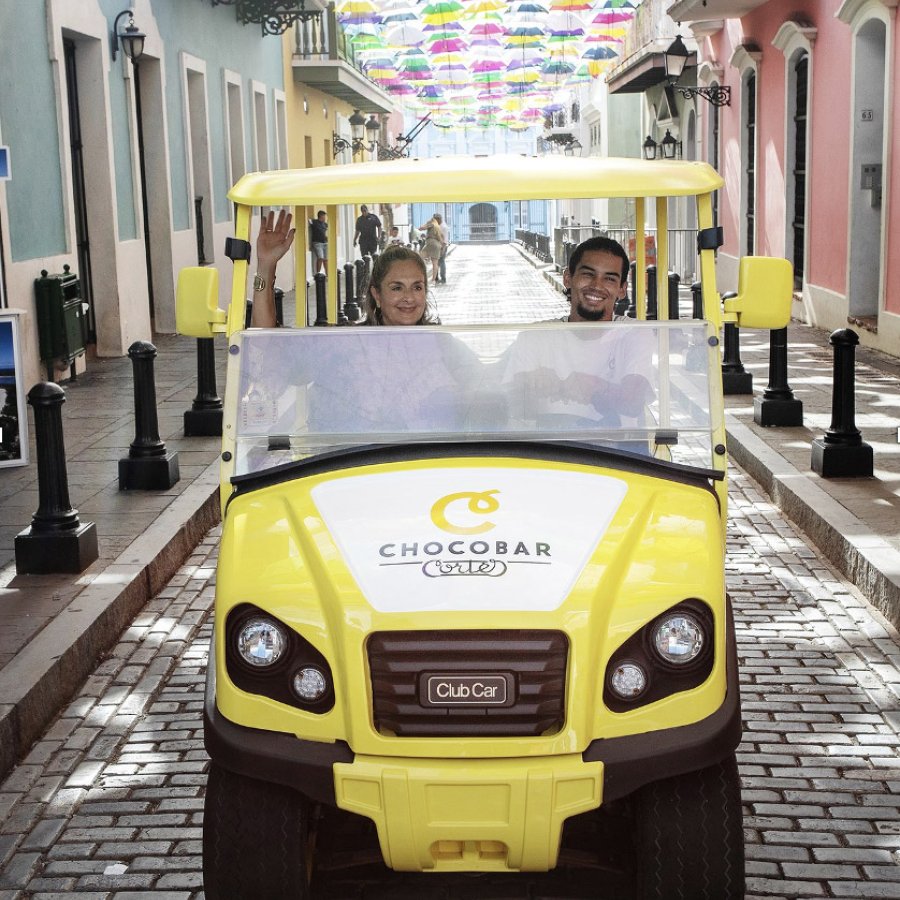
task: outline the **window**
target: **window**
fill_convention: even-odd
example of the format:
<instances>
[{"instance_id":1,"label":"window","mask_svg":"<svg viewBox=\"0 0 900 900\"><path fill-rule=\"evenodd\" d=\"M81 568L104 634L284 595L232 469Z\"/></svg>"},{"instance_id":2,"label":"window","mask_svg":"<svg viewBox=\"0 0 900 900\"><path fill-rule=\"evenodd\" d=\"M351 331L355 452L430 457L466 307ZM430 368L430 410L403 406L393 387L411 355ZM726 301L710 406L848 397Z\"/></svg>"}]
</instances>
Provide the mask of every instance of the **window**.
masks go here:
<instances>
[{"instance_id":1,"label":"window","mask_svg":"<svg viewBox=\"0 0 900 900\"><path fill-rule=\"evenodd\" d=\"M266 91L265 86L257 82L253 82L251 87L252 93L252 104L255 158L255 170L264 172L270 168L269 147L266 106Z\"/></svg>"},{"instance_id":2,"label":"window","mask_svg":"<svg viewBox=\"0 0 900 900\"><path fill-rule=\"evenodd\" d=\"M792 181L793 187L792 245L795 288L800 289L803 283L805 256L806 182L808 83L808 56L803 53L794 67L793 78L794 82L793 149Z\"/></svg>"},{"instance_id":3,"label":"window","mask_svg":"<svg viewBox=\"0 0 900 900\"><path fill-rule=\"evenodd\" d=\"M286 108L286 102L284 93L276 90L273 94L274 100L274 118L276 138L276 161L278 169L285 169L289 167L287 141Z\"/></svg>"},{"instance_id":4,"label":"window","mask_svg":"<svg viewBox=\"0 0 900 900\"><path fill-rule=\"evenodd\" d=\"M240 78L236 73L226 71L224 75L225 83L226 146L228 151L227 161L229 185L235 184L246 171L245 147L244 142L244 126L242 100L242 90Z\"/></svg>"},{"instance_id":5,"label":"window","mask_svg":"<svg viewBox=\"0 0 900 900\"><path fill-rule=\"evenodd\" d=\"M746 232L745 239L745 255L753 255L755 251L755 211L756 189L756 72L750 72L744 82L743 106L745 111L744 126L744 157L745 161L744 184Z\"/></svg>"}]
</instances>

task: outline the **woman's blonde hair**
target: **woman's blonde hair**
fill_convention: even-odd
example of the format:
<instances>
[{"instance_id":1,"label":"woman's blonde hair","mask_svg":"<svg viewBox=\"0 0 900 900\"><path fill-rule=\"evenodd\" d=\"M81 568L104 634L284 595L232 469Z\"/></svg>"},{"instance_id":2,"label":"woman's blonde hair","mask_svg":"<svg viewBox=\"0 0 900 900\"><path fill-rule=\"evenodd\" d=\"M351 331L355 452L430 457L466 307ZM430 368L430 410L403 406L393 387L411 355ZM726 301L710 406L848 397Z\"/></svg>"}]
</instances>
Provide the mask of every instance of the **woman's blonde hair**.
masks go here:
<instances>
[{"instance_id":1,"label":"woman's blonde hair","mask_svg":"<svg viewBox=\"0 0 900 900\"><path fill-rule=\"evenodd\" d=\"M363 298L364 318L360 324L367 325L384 325L382 315L372 292L372 287L380 289L391 267L397 262L413 261L418 265L424 282L428 285L428 277L425 262L418 252L411 248L395 244L387 247L374 261L369 276L364 285ZM440 324L439 319L435 316L426 299L426 306L422 316L416 325Z\"/></svg>"}]
</instances>

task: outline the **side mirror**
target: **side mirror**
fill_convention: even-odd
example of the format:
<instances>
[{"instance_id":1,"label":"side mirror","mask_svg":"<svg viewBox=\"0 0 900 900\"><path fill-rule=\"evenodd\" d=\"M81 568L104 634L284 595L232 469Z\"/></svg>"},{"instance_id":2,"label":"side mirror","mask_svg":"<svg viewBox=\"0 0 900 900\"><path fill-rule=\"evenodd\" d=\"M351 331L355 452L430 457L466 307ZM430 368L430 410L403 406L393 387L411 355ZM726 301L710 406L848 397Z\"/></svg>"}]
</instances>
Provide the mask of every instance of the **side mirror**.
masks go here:
<instances>
[{"instance_id":1,"label":"side mirror","mask_svg":"<svg viewBox=\"0 0 900 900\"><path fill-rule=\"evenodd\" d=\"M179 273L176 294L176 329L179 334L200 338L208 338L225 331L226 313L218 307L218 271L211 267L185 267Z\"/></svg>"},{"instance_id":2,"label":"side mirror","mask_svg":"<svg viewBox=\"0 0 900 900\"><path fill-rule=\"evenodd\" d=\"M724 301L725 320L733 322L741 328L781 329L787 326L790 320L791 304L793 293L793 267L786 259L767 257L745 257L740 260L737 296Z\"/></svg>"}]
</instances>

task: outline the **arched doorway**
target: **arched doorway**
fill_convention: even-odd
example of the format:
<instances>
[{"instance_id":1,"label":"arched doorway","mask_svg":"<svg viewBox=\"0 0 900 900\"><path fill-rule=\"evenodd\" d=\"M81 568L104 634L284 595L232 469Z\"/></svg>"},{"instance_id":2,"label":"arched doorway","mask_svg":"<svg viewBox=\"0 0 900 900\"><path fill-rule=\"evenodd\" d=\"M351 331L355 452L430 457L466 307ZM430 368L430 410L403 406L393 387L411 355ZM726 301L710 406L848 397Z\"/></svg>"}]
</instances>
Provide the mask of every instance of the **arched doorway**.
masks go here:
<instances>
[{"instance_id":1,"label":"arched doorway","mask_svg":"<svg viewBox=\"0 0 900 900\"><path fill-rule=\"evenodd\" d=\"M880 303L882 274L882 217L881 188L884 159L884 140L885 98L888 94L886 82L886 25L879 19L870 19L858 29L854 39L853 151L850 178L850 250L848 308L849 316L856 318L877 318Z\"/></svg>"},{"instance_id":2,"label":"arched doorway","mask_svg":"<svg viewBox=\"0 0 900 900\"><path fill-rule=\"evenodd\" d=\"M498 241L497 221L497 211L495 205L488 203L477 203L469 207L469 226L470 242Z\"/></svg>"}]
</instances>

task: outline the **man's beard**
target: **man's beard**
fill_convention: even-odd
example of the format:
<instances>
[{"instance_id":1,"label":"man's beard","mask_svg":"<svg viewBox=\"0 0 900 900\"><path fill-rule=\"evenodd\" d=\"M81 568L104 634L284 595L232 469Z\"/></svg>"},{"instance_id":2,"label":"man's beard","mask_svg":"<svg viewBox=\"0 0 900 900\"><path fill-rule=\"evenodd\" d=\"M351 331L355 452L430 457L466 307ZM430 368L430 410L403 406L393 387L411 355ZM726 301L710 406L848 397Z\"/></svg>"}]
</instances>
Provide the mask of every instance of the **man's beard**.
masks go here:
<instances>
[{"instance_id":1,"label":"man's beard","mask_svg":"<svg viewBox=\"0 0 900 900\"><path fill-rule=\"evenodd\" d=\"M576 306L576 310L582 319L593 322L606 320L608 317L605 310L600 310L593 308L587 308L579 301Z\"/></svg>"}]
</instances>

